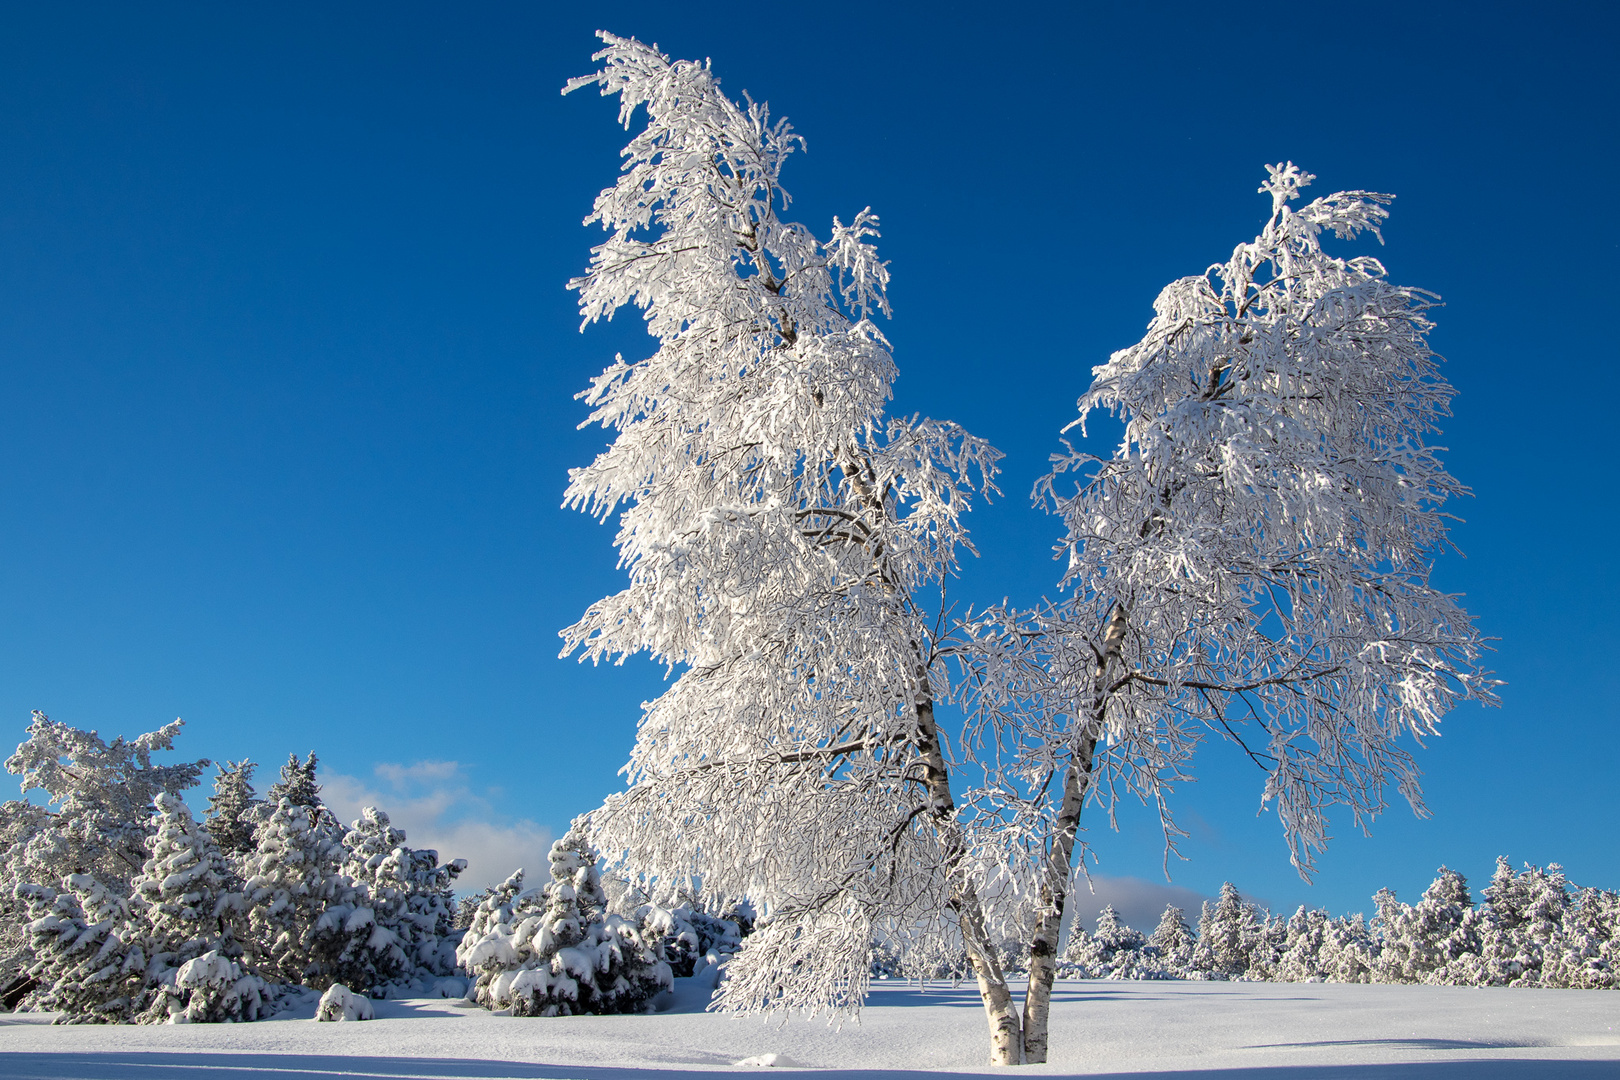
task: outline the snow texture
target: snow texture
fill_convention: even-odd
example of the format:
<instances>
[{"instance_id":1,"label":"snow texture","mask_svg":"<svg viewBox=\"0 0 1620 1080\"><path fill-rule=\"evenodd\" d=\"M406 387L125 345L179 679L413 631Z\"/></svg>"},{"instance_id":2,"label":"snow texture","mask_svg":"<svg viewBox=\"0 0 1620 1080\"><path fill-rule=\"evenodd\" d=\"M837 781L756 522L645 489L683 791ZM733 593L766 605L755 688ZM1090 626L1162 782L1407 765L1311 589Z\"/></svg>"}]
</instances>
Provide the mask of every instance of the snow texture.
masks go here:
<instances>
[{"instance_id":1,"label":"snow texture","mask_svg":"<svg viewBox=\"0 0 1620 1080\"><path fill-rule=\"evenodd\" d=\"M112 1080L132 1076L183 1075L192 1080L327 1080L334 1076L550 1080L637 1080L659 1076L700 1078L736 1075L736 1062L776 1054L778 1071L833 1080L910 1080L937 1073L1009 1076L985 1064L983 1028L966 1018L981 1008L974 990L937 985L876 987L859 1024L836 1029L821 1022L762 1023L702 1012L701 1000L689 1012L639 1016L536 1019L501 1016L439 1000L378 1001L370 1024L313 1024L314 996L275 1020L248 1025L52 1028L47 1015L22 1015L0 1019L0 1059L10 1080ZM1620 1074L1620 1024L1612 995L1598 992L1395 986L1061 981L1054 996L1052 1061L1019 1073L1223 1080L1591 1080Z\"/></svg>"}]
</instances>

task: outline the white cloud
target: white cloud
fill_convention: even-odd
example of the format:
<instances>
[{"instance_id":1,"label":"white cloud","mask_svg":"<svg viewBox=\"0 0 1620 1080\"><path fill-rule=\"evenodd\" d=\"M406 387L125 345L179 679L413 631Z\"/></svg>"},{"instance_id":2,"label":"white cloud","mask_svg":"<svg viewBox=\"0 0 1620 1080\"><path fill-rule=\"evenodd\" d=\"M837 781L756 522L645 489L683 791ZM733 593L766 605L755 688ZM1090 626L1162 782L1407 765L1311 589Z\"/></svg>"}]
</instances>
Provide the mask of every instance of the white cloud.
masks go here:
<instances>
[{"instance_id":1,"label":"white cloud","mask_svg":"<svg viewBox=\"0 0 1620 1080\"><path fill-rule=\"evenodd\" d=\"M356 819L365 806L375 806L386 812L395 826L405 831L411 847L435 849L442 860L465 858L470 864L458 881L458 891L475 891L500 882L521 866L532 883L544 883L548 873L547 854L554 839L549 829L527 819L504 818L485 797L475 791L463 767L455 761L422 761L407 765L383 762L375 766L370 780L333 772L320 776L322 800L346 823Z\"/></svg>"}]
</instances>

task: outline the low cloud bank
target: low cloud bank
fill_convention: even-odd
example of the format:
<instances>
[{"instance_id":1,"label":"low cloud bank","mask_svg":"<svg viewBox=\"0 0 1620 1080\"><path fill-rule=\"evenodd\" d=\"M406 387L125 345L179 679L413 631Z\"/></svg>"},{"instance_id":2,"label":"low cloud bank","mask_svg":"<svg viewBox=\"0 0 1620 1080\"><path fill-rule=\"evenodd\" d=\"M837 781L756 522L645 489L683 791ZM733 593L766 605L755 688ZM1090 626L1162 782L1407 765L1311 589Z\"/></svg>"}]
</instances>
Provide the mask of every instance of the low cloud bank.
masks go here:
<instances>
[{"instance_id":1,"label":"low cloud bank","mask_svg":"<svg viewBox=\"0 0 1620 1080\"><path fill-rule=\"evenodd\" d=\"M458 891L477 891L503 880L521 866L531 884L542 884L549 879L547 854L554 839L549 829L527 819L513 819L498 813L490 801L475 790L464 766L454 761L423 761L412 764L379 763L369 779L336 773L322 775L322 799L345 824L356 819L366 805L385 810L394 826L406 832L410 847L436 849L442 862L457 858L468 859L469 867L458 880Z\"/></svg>"}]
</instances>

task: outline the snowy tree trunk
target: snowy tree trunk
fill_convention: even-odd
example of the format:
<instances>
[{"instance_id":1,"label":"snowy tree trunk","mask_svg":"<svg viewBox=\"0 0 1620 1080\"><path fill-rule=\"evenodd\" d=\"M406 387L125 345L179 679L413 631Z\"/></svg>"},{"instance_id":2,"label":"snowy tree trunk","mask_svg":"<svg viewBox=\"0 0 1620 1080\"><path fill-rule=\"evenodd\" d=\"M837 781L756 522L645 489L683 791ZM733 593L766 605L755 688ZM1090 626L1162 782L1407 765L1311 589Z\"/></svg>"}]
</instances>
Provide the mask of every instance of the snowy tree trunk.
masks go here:
<instances>
[{"instance_id":1,"label":"snowy tree trunk","mask_svg":"<svg viewBox=\"0 0 1620 1080\"><path fill-rule=\"evenodd\" d=\"M1063 797L1046 876L1041 888L1040 911L1031 937L1028 986L1025 999L1023 1051L1025 1064L1038 1064L1047 1062L1050 1000L1056 973L1057 951L1070 880L1072 857L1096 742L1096 738L1086 738L1078 749L1066 771Z\"/></svg>"},{"instance_id":2,"label":"snowy tree trunk","mask_svg":"<svg viewBox=\"0 0 1620 1080\"><path fill-rule=\"evenodd\" d=\"M955 805L943 756L926 670L919 672L919 699L916 707L919 746L925 765L930 815L946 841L948 867L953 881L951 905L959 924L985 1009L990 1032L992 1065L1018 1065L1022 1059L1022 1033L1018 1012L997 952L991 943L978 894L964 872L965 843L955 819Z\"/></svg>"},{"instance_id":3,"label":"snowy tree trunk","mask_svg":"<svg viewBox=\"0 0 1620 1080\"><path fill-rule=\"evenodd\" d=\"M1039 1064L1047 1062L1050 1002L1056 972L1057 950L1072 869L1072 858L1087 787L1090 781L1097 736L1103 724L1107 701L1107 678L1111 662L1120 656L1127 622L1124 606L1116 603L1106 626L1093 674L1093 693L1084 730L1072 752L1064 780L1064 790L1042 886L1040 912L1031 938L1029 975L1024 1014L1023 1054L1025 1063Z\"/></svg>"}]
</instances>

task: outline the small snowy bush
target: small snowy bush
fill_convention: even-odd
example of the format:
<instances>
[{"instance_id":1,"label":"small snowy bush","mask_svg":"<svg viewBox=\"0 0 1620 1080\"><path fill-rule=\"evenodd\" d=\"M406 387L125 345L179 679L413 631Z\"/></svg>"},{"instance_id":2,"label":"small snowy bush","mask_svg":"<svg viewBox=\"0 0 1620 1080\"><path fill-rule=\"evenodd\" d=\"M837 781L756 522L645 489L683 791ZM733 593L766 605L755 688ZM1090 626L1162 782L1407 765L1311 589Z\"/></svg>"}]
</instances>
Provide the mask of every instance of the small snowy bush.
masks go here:
<instances>
[{"instance_id":1,"label":"small snowy bush","mask_svg":"<svg viewBox=\"0 0 1620 1080\"><path fill-rule=\"evenodd\" d=\"M340 983L333 983L321 997L314 1020L324 1022L359 1021L374 1019L374 1009L371 1002L365 996L355 993Z\"/></svg>"}]
</instances>

